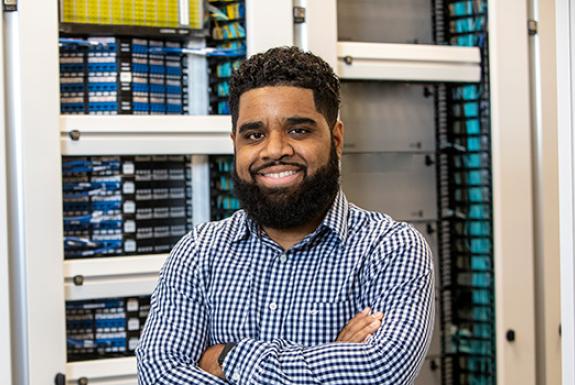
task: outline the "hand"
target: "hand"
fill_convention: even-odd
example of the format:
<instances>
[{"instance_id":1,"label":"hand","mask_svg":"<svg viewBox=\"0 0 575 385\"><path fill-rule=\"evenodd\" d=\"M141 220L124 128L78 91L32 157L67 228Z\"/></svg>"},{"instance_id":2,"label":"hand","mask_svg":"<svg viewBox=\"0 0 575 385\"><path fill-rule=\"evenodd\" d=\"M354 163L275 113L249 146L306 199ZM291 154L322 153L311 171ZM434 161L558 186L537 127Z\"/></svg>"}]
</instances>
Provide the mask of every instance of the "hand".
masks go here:
<instances>
[{"instance_id":1,"label":"hand","mask_svg":"<svg viewBox=\"0 0 575 385\"><path fill-rule=\"evenodd\" d=\"M365 342L373 333L379 329L384 314L380 312L370 315L371 309L368 307L358 313L353 317L341 331L337 337L336 342L354 342L358 343Z\"/></svg>"},{"instance_id":2,"label":"hand","mask_svg":"<svg viewBox=\"0 0 575 385\"><path fill-rule=\"evenodd\" d=\"M218 363L218 358L223 350L225 345L223 344L219 344L210 347L203 353L198 363L199 368L211 374L220 378L225 379L224 373L222 369Z\"/></svg>"}]
</instances>

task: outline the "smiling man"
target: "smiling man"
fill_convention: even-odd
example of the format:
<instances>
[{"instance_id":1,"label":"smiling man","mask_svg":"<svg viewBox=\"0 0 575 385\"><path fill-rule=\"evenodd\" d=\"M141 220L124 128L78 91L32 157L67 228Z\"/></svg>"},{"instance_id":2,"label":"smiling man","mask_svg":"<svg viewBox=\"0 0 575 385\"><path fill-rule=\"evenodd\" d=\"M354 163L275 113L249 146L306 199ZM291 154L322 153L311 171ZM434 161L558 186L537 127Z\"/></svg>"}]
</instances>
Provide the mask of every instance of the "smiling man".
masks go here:
<instances>
[{"instance_id":1,"label":"smiling man","mask_svg":"<svg viewBox=\"0 0 575 385\"><path fill-rule=\"evenodd\" d=\"M339 163L343 151L344 126L338 119L339 101L339 81L327 63L312 54L285 47L252 56L232 75L230 100L235 158L234 182L236 192L243 208L228 219L199 225L176 245L160 274L160 281L152 297L151 311L137 352L140 385L163 384L412 384L428 348L433 321L433 272L430 251L422 237L409 225L395 221L385 214L366 211L348 202L339 185Z\"/></svg>"}]
</instances>

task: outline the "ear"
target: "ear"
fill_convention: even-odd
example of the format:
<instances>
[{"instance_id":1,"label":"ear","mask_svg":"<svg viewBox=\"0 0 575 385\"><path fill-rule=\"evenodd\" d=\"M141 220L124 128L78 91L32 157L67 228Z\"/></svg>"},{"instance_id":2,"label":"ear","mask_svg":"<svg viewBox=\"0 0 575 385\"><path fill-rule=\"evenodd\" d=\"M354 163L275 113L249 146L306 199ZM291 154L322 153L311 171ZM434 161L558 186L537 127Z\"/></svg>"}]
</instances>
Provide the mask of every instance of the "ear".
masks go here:
<instances>
[{"instance_id":1,"label":"ear","mask_svg":"<svg viewBox=\"0 0 575 385\"><path fill-rule=\"evenodd\" d=\"M344 135L344 127L343 123L339 120L335 123L333 130L332 131L332 135L336 148L337 153L339 158L341 159L343 153Z\"/></svg>"}]
</instances>

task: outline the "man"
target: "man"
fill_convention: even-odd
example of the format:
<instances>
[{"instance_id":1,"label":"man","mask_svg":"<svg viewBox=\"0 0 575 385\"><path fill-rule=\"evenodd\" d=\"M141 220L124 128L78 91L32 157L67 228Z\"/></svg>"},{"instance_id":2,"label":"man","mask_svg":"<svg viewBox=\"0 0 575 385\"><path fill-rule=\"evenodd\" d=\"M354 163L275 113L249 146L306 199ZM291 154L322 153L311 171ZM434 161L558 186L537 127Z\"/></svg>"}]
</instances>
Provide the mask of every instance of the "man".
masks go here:
<instances>
[{"instance_id":1,"label":"man","mask_svg":"<svg viewBox=\"0 0 575 385\"><path fill-rule=\"evenodd\" d=\"M176 245L162 270L159 283L153 295L150 314L137 352L140 384L411 384L419 370L429 343L433 319L433 273L430 252L422 236L407 224L396 222L384 214L365 211L349 203L339 188L339 161L342 157L344 126L337 120L339 105L339 82L330 67L318 57L295 48L275 48L246 60L232 78L230 99L235 157L234 184L243 208L228 219L199 225Z\"/></svg>"}]
</instances>

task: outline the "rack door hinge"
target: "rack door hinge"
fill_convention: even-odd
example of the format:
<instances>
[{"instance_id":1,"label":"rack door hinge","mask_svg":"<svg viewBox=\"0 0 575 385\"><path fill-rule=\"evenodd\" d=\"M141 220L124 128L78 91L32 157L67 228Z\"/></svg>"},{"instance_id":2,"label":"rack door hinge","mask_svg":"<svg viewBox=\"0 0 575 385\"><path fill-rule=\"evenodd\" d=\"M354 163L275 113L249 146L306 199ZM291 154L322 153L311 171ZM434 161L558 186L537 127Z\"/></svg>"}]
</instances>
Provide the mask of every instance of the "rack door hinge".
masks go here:
<instances>
[{"instance_id":1,"label":"rack door hinge","mask_svg":"<svg viewBox=\"0 0 575 385\"><path fill-rule=\"evenodd\" d=\"M536 35L538 32L538 23L536 20L530 19L528 21L528 34L531 36Z\"/></svg>"},{"instance_id":2,"label":"rack door hinge","mask_svg":"<svg viewBox=\"0 0 575 385\"><path fill-rule=\"evenodd\" d=\"M306 10L304 7L298 6L294 6L293 9L293 16L294 24L300 24L305 23L305 16Z\"/></svg>"},{"instance_id":3,"label":"rack door hinge","mask_svg":"<svg viewBox=\"0 0 575 385\"><path fill-rule=\"evenodd\" d=\"M17 11L17 0L4 0L2 1L3 5L3 11L6 12L12 12Z\"/></svg>"}]
</instances>

